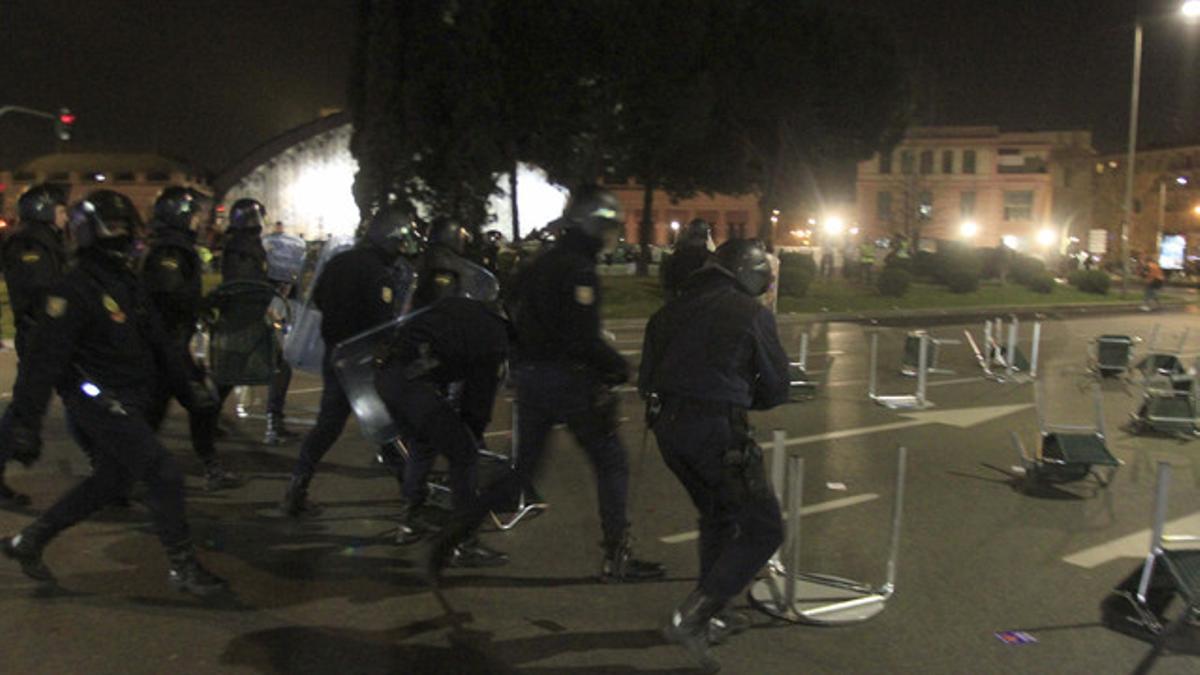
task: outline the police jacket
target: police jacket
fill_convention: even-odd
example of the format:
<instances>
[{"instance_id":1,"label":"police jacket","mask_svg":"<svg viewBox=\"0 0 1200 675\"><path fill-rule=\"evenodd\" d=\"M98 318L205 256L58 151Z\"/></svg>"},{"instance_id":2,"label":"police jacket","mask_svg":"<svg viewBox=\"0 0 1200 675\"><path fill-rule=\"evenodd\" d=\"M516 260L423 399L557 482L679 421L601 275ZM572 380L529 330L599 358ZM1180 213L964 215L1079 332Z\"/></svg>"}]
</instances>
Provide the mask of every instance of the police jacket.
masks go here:
<instances>
[{"instance_id":1,"label":"police jacket","mask_svg":"<svg viewBox=\"0 0 1200 675\"><path fill-rule=\"evenodd\" d=\"M45 317L34 329L27 356L28 367L20 367L14 388L12 407L21 423L34 430L39 429L53 388L58 384L64 402L81 401L85 395L80 386L85 380L95 385L104 396L114 398L127 406L139 407L145 405L151 383L162 372L178 400L190 405L192 397L182 355L168 346L167 337L157 312L151 310L148 299L137 278L124 262L90 250L80 255L79 264L48 292L45 302ZM72 380L76 386L63 386Z\"/></svg>"},{"instance_id":2,"label":"police jacket","mask_svg":"<svg viewBox=\"0 0 1200 675\"><path fill-rule=\"evenodd\" d=\"M502 365L507 358L509 344L507 322L482 302L464 298L446 298L435 303L425 310L416 313L397 330L387 351L387 359L381 377L404 377L411 380L424 380L440 386L462 381L464 386L459 401L461 417L480 438L490 421Z\"/></svg>"},{"instance_id":3,"label":"police jacket","mask_svg":"<svg viewBox=\"0 0 1200 675\"><path fill-rule=\"evenodd\" d=\"M661 278L662 284L667 299L676 296L690 275L702 268L711 255L707 248L703 246L687 246L676 249L662 264Z\"/></svg>"},{"instance_id":4,"label":"police jacket","mask_svg":"<svg viewBox=\"0 0 1200 675\"><path fill-rule=\"evenodd\" d=\"M24 223L6 238L0 250L7 287L16 325L19 330L30 330L42 315L47 291L61 279L66 270L68 259L61 232L52 225L36 222Z\"/></svg>"},{"instance_id":5,"label":"police jacket","mask_svg":"<svg viewBox=\"0 0 1200 675\"><path fill-rule=\"evenodd\" d=\"M329 354L336 345L348 338L388 321L397 315L396 302L407 289L398 288L396 272L384 253L373 247L361 245L335 255L326 265L318 279L312 295L313 300L322 314L321 333Z\"/></svg>"},{"instance_id":6,"label":"police jacket","mask_svg":"<svg viewBox=\"0 0 1200 675\"><path fill-rule=\"evenodd\" d=\"M267 272L268 268L267 257L259 232L255 229L235 230L230 232L223 246L221 268L223 282L238 281L268 281Z\"/></svg>"},{"instance_id":7,"label":"police jacket","mask_svg":"<svg viewBox=\"0 0 1200 675\"><path fill-rule=\"evenodd\" d=\"M789 393L788 359L778 337L774 315L754 298L741 291L728 273L718 267L708 267L692 276L685 284L682 293L653 315L646 329L638 385L643 393L657 392L666 399L674 396L726 403L749 409L769 409L787 401Z\"/></svg>"},{"instance_id":8,"label":"police jacket","mask_svg":"<svg viewBox=\"0 0 1200 675\"><path fill-rule=\"evenodd\" d=\"M600 243L575 230L567 230L558 242L520 273L509 308L516 328L518 360L529 362L554 362L584 368L608 383L622 383L628 378L628 366L618 352L602 338L600 312L601 295L594 260L601 247Z\"/></svg>"},{"instance_id":9,"label":"police jacket","mask_svg":"<svg viewBox=\"0 0 1200 675\"><path fill-rule=\"evenodd\" d=\"M195 236L193 232L158 224L149 243L149 249L141 262L141 279L154 308L159 312L168 333L174 338L189 335L196 321L202 301L202 264L195 248Z\"/></svg>"}]
</instances>

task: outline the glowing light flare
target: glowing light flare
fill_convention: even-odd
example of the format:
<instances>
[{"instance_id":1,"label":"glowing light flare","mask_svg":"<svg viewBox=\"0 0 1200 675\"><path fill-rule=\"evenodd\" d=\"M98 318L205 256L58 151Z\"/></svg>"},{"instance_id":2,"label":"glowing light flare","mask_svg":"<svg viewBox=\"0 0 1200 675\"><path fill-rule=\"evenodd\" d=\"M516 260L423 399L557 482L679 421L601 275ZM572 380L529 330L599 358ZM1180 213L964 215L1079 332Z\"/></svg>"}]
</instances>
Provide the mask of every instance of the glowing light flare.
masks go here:
<instances>
[{"instance_id":1,"label":"glowing light flare","mask_svg":"<svg viewBox=\"0 0 1200 675\"><path fill-rule=\"evenodd\" d=\"M978 234L979 228L977 223L973 221L965 221L960 226L960 234L965 238L973 238Z\"/></svg>"},{"instance_id":2,"label":"glowing light flare","mask_svg":"<svg viewBox=\"0 0 1200 675\"><path fill-rule=\"evenodd\" d=\"M1039 245L1045 247L1051 246L1057 242L1058 238L1058 234L1053 228L1044 228L1039 230L1036 236L1036 240Z\"/></svg>"},{"instance_id":3,"label":"glowing light flare","mask_svg":"<svg viewBox=\"0 0 1200 675\"><path fill-rule=\"evenodd\" d=\"M545 172L531 165L519 164L517 175L518 214L520 227L523 235L540 228L561 216L569 194L566 189L549 181ZM489 200L488 211L494 218L488 229L500 231L507 239L512 240L512 221L511 198L508 189L509 182L507 174L499 176L500 194L494 196Z\"/></svg>"},{"instance_id":4,"label":"glowing light flare","mask_svg":"<svg viewBox=\"0 0 1200 675\"><path fill-rule=\"evenodd\" d=\"M840 216L834 215L830 215L825 218L823 227L826 234L837 235L843 232L845 228L845 222Z\"/></svg>"},{"instance_id":5,"label":"glowing light flare","mask_svg":"<svg viewBox=\"0 0 1200 675\"><path fill-rule=\"evenodd\" d=\"M1018 250L1020 241L1018 237L1011 235L1004 235L1001 240L1003 245L1008 248L1014 250Z\"/></svg>"},{"instance_id":6,"label":"glowing light flare","mask_svg":"<svg viewBox=\"0 0 1200 675\"><path fill-rule=\"evenodd\" d=\"M860 229L857 227L853 227L849 230L849 234L853 236L857 236L860 232Z\"/></svg>"},{"instance_id":7,"label":"glowing light flare","mask_svg":"<svg viewBox=\"0 0 1200 675\"><path fill-rule=\"evenodd\" d=\"M1200 19L1200 0L1189 0L1181 6L1181 12L1186 18L1191 20Z\"/></svg>"},{"instance_id":8,"label":"glowing light flare","mask_svg":"<svg viewBox=\"0 0 1200 675\"><path fill-rule=\"evenodd\" d=\"M678 232L681 226L680 222L676 220L672 220L670 224L670 229L675 232Z\"/></svg>"}]
</instances>

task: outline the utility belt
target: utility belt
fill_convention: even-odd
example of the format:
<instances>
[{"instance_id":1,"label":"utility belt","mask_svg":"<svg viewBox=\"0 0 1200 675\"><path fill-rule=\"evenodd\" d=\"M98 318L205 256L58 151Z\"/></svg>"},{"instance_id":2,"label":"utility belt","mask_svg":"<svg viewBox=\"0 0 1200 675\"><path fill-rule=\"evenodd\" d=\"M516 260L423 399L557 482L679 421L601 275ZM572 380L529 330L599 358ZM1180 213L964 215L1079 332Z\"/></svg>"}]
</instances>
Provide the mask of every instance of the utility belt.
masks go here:
<instances>
[{"instance_id":1,"label":"utility belt","mask_svg":"<svg viewBox=\"0 0 1200 675\"><path fill-rule=\"evenodd\" d=\"M728 419L737 434L743 434L749 432L748 409L735 403L690 397L681 395L652 393L647 399L647 422L652 425L665 413L677 414L682 413L699 417L712 417Z\"/></svg>"}]
</instances>

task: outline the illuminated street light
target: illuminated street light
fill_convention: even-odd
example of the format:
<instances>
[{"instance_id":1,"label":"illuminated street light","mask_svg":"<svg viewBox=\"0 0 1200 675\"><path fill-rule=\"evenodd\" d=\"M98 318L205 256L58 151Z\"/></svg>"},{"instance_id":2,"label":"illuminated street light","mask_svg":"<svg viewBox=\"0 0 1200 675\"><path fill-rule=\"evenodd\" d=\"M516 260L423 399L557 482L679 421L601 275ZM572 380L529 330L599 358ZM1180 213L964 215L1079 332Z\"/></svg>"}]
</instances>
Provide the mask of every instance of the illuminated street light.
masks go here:
<instances>
[{"instance_id":1,"label":"illuminated street light","mask_svg":"<svg viewBox=\"0 0 1200 675\"><path fill-rule=\"evenodd\" d=\"M973 221L964 221L960 227L960 233L965 238L974 238L978 233L979 229L977 223Z\"/></svg>"},{"instance_id":2,"label":"illuminated street light","mask_svg":"<svg viewBox=\"0 0 1200 675\"><path fill-rule=\"evenodd\" d=\"M1043 247L1049 247L1057 241L1058 235L1054 229L1050 228L1042 228L1037 234L1036 240L1039 245Z\"/></svg>"},{"instance_id":3,"label":"illuminated street light","mask_svg":"<svg viewBox=\"0 0 1200 675\"><path fill-rule=\"evenodd\" d=\"M1180 176L1176 178L1176 183L1179 185L1184 186L1188 185L1189 181L1187 177ZM1196 1L1200 2L1200 0Z\"/></svg>"},{"instance_id":4,"label":"illuminated street light","mask_svg":"<svg viewBox=\"0 0 1200 675\"><path fill-rule=\"evenodd\" d=\"M680 222L676 220L670 222L670 227L673 232L678 232L681 226Z\"/></svg>"},{"instance_id":5,"label":"illuminated street light","mask_svg":"<svg viewBox=\"0 0 1200 675\"><path fill-rule=\"evenodd\" d=\"M1183 4L1181 8L1181 12L1187 19L1195 19L1200 18L1200 0L1189 0Z\"/></svg>"},{"instance_id":6,"label":"illuminated street light","mask_svg":"<svg viewBox=\"0 0 1200 675\"><path fill-rule=\"evenodd\" d=\"M834 235L840 234L845 228L845 221L839 216L833 215L835 216L827 216L824 225L824 230L827 234Z\"/></svg>"},{"instance_id":7,"label":"illuminated street light","mask_svg":"<svg viewBox=\"0 0 1200 675\"><path fill-rule=\"evenodd\" d=\"M1200 216L1200 204L1193 209L1194 213L1198 216Z\"/></svg>"},{"instance_id":8,"label":"illuminated street light","mask_svg":"<svg viewBox=\"0 0 1200 675\"><path fill-rule=\"evenodd\" d=\"M1002 244L1006 247L1012 250L1016 250L1019 246L1019 239L1014 235L1004 235L1002 238Z\"/></svg>"}]
</instances>

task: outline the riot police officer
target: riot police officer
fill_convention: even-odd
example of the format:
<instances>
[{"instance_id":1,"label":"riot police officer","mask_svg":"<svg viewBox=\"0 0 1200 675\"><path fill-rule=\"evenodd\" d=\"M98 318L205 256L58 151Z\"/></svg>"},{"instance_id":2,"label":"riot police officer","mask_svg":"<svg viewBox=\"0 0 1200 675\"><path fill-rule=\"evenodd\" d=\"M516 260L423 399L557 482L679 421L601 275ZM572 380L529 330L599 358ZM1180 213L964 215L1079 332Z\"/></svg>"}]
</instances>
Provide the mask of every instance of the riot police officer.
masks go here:
<instances>
[{"instance_id":1,"label":"riot police officer","mask_svg":"<svg viewBox=\"0 0 1200 675\"><path fill-rule=\"evenodd\" d=\"M661 270L661 280L665 295L669 299L677 295L685 280L693 273L700 269L710 257L712 248L711 227L707 221L697 218L689 222L677 239L674 250L668 258L663 262Z\"/></svg>"},{"instance_id":2,"label":"riot police officer","mask_svg":"<svg viewBox=\"0 0 1200 675\"><path fill-rule=\"evenodd\" d=\"M154 205L154 216L150 223L151 236L148 251L141 261L141 279L153 307L159 314L173 349L187 366L193 379L203 382L206 374L192 361L189 346L201 308L203 266L196 250L194 225L199 206L193 191L179 186L169 186L161 192ZM207 489L214 490L235 487L242 483L239 477L223 468L217 458L215 445L216 415L189 414L190 434L195 451L203 463ZM147 420L156 431L165 417L171 395L170 384L160 378L146 412Z\"/></svg>"},{"instance_id":3,"label":"riot police officer","mask_svg":"<svg viewBox=\"0 0 1200 675\"><path fill-rule=\"evenodd\" d=\"M449 462L449 484L456 509L467 509L475 498L477 483L476 467L480 442L490 421L495 397L508 350L508 322L479 300L450 297L412 314L396 331L383 357L376 387L397 425L404 431L412 455L406 472L397 543L408 544L417 541L426 531L415 515L427 496L425 481L434 456L442 453ZM508 558L473 539L456 547L449 564L465 567L493 566L506 563ZM444 393L450 383L462 383L453 402Z\"/></svg>"},{"instance_id":4,"label":"riot police officer","mask_svg":"<svg viewBox=\"0 0 1200 675\"><path fill-rule=\"evenodd\" d=\"M93 460L93 473L17 535L0 541L0 552L19 563L28 577L51 583L54 577L42 560L42 551L52 538L125 493L132 480L147 484L146 502L170 561L169 582L179 590L205 595L224 589L225 582L202 567L195 557L185 512L183 476L169 452L155 438L144 414L155 378L167 376L177 397L196 408L214 405L204 388L193 387L178 353L170 347L157 313L153 311L129 264L138 216L129 198L108 190L95 191L72 210L69 225L80 261L46 297L43 318L28 343L27 366L19 371L11 406L14 413L0 422L0 446L11 448L17 461L32 462L41 452L41 428L52 388L59 385L61 396Z\"/></svg>"},{"instance_id":5,"label":"riot police officer","mask_svg":"<svg viewBox=\"0 0 1200 675\"><path fill-rule=\"evenodd\" d=\"M773 314L755 300L773 281L766 252L759 242L732 239L716 250L714 260L685 282L681 294L656 313L646 328L638 389L652 401L650 419L665 462L685 487L700 514L700 572L698 585L676 610L664 631L665 638L688 649L704 669L716 669L707 645L747 626L749 619L723 609L752 580L783 540L780 507L766 480L760 448L754 443L746 411L770 409L786 401L789 393L788 359L779 341Z\"/></svg>"},{"instance_id":6,"label":"riot police officer","mask_svg":"<svg viewBox=\"0 0 1200 675\"><path fill-rule=\"evenodd\" d=\"M419 261L417 289L413 297L413 309L420 309L444 297L458 297L463 296L464 268L476 266L464 257L467 245L471 240L471 234L464 228L448 218L436 218L431 225L427 239L427 246Z\"/></svg>"},{"instance_id":7,"label":"riot police officer","mask_svg":"<svg viewBox=\"0 0 1200 675\"><path fill-rule=\"evenodd\" d=\"M332 354L337 345L347 339L394 318L406 289L399 288L393 267L410 241L412 221L409 211L400 204L381 208L369 222L362 238L355 247L334 256L325 266L312 293L313 301L322 314L321 333L325 346L322 367L323 388L316 425L302 441L298 460L280 508L286 515L297 516L315 513L318 508L306 498L308 489L318 464L339 437L353 410L333 367Z\"/></svg>"},{"instance_id":8,"label":"riot police officer","mask_svg":"<svg viewBox=\"0 0 1200 675\"><path fill-rule=\"evenodd\" d=\"M18 200L19 226L5 239L0 252L16 329L15 344L19 361L25 355L31 333L42 317L48 290L61 279L67 268L68 257L61 234L67 220L65 202L60 191L49 185L37 185L25 191ZM27 506L30 502L29 497L10 488L4 481L4 456L0 453L0 505Z\"/></svg>"},{"instance_id":9,"label":"riot police officer","mask_svg":"<svg viewBox=\"0 0 1200 675\"><path fill-rule=\"evenodd\" d=\"M627 454L617 435L617 399L611 388L628 381L628 363L601 337L599 283L594 260L603 248L614 246L623 223L620 204L611 192L592 184L573 191L564 213L562 237L552 248L540 256L518 277L510 307L517 332L516 385L519 404L518 459L515 470L484 489L479 499L468 508L456 512L431 549L426 572L435 583L457 543L469 536L491 510L500 508L529 485L545 451L546 438L555 423L564 422L588 455L597 476L603 536L602 580L616 582L662 577L663 566L633 558L626 513L629 475Z\"/></svg>"},{"instance_id":10,"label":"riot police officer","mask_svg":"<svg viewBox=\"0 0 1200 675\"><path fill-rule=\"evenodd\" d=\"M235 201L230 210L227 234L223 247L221 264L222 282L253 281L269 283L267 253L262 241L266 212L265 207L257 200L244 198ZM275 375L268 386L267 423L264 440L270 446L295 438L296 434L289 431L285 424L284 406L292 375L291 366L281 358L276 365ZM221 398L225 398L227 391L223 391Z\"/></svg>"}]
</instances>

